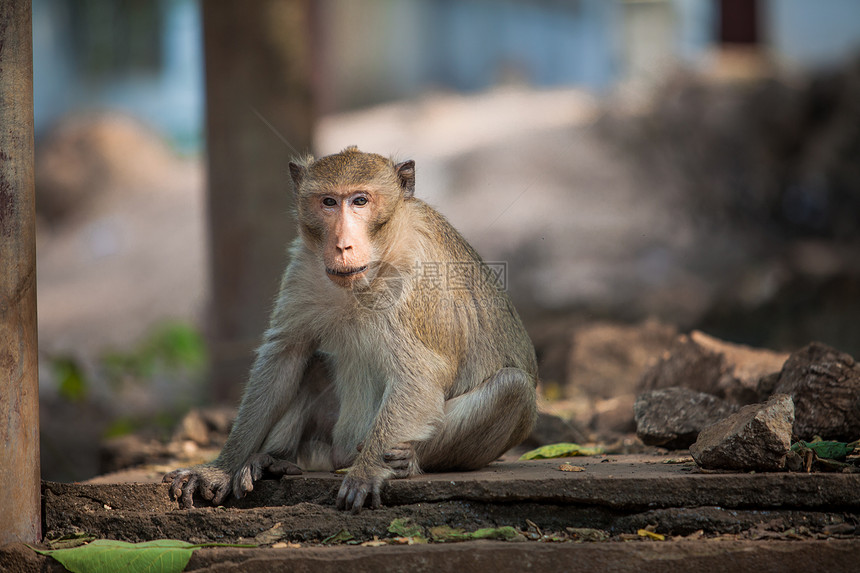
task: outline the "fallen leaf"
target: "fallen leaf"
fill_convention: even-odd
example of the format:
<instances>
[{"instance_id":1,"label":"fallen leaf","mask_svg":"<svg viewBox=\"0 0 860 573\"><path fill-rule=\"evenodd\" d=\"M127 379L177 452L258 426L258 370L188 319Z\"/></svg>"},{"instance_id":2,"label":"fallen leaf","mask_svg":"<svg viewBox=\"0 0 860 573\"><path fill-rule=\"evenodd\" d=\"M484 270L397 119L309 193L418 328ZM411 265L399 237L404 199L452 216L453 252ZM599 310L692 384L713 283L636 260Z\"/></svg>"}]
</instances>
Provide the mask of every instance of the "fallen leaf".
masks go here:
<instances>
[{"instance_id":1,"label":"fallen leaf","mask_svg":"<svg viewBox=\"0 0 860 573\"><path fill-rule=\"evenodd\" d=\"M558 458L567 457L600 455L604 449L598 446L592 447L587 447L572 443L558 443L543 446L525 453L518 459L522 461L526 460Z\"/></svg>"},{"instance_id":2,"label":"fallen leaf","mask_svg":"<svg viewBox=\"0 0 860 573\"><path fill-rule=\"evenodd\" d=\"M410 518L395 518L390 524L388 528L388 532L400 537L409 538L414 538L426 541L423 528L419 525L414 523Z\"/></svg>"},{"instance_id":3,"label":"fallen leaf","mask_svg":"<svg viewBox=\"0 0 860 573\"><path fill-rule=\"evenodd\" d=\"M262 532L254 537L254 542L259 545L267 545L272 544L280 540L287 535L283 527L281 522L277 522L272 528Z\"/></svg>"},{"instance_id":4,"label":"fallen leaf","mask_svg":"<svg viewBox=\"0 0 860 573\"><path fill-rule=\"evenodd\" d=\"M592 528L581 528L567 527L566 532L573 536L575 541L596 542L605 541L609 539L610 535L605 531Z\"/></svg>"},{"instance_id":5,"label":"fallen leaf","mask_svg":"<svg viewBox=\"0 0 860 573\"><path fill-rule=\"evenodd\" d=\"M854 451L854 443L850 444L844 442L832 441L815 441L809 442L803 441L799 441L791 446L791 450L801 453L807 450L811 450L820 458L832 460L841 460L845 458Z\"/></svg>"},{"instance_id":6,"label":"fallen leaf","mask_svg":"<svg viewBox=\"0 0 860 573\"><path fill-rule=\"evenodd\" d=\"M49 555L60 563L71 573L94 573L120 571L127 573L146 573L154 571L169 573L179 573L184 569L197 545L178 540L164 539L141 543L131 543L113 540L99 539L85 545L73 548L50 550L36 550L40 554Z\"/></svg>"},{"instance_id":7,"label":"fallen leaf","mask_svg":"<svg viewBox=\"0 0 860 573\"><path fill-rule=\"evenodd\" d=\"M567 463L559 465L558 470L566 472L580 472L585 471L585 468L581 466L577 466Z\"/></svg>"},{"instance_id":8,"label":"fallen leaf","mask_svg":"<svg viewBox=\"0 0 860 573\"><path fill-rule=\"evenodd\" d=\"M76 533L68 534L53 540L45 540L50 550L63 549L67 549L81 546L94 541L97 537L84 532L78 532Z\"/></svg>"},{"instance_id":9,"label":"fallen leaf","mask_svg":"<svg viewBox=\"0 0 860 573\"><path fill-rule=\"evenodd\" d=\"M661 462L664 464L676 464L693 463L694 461L692 457L688 456L686 457L672 458L666 459Z\"/></svg>"},{"instance_id":10,"label":"fallen leaf","mask_svg":"<svg viewBox=\"0 0 860 573\"><path fill-rule=\"evenodd\" d=\"M385 540L380 540L377 536L373 536L373 540L364 542L360 544L360 546L367 547L378 547L388 545L388 542Z\"/></svg>"},{"instance_id":11,"label":"fallen leaf","mask_svg":"<svg viewBox=\"0 0 860 573\"><path fill-rule=\"evenodd\" d=\"M646 529L640 529L636 532L639 537L646 538L659 541L665 541L665 535L649 531Z\"/></svg>"},{"instance_id":12,"label":"fallen leaf","mask_svg":"<svg viewBox=\"0 0 860 573\"><path fill-rule=\"evenodd\" d=\"M509 526L504 526L496 528L487 528L479 529L473 532L466 532L461 529L457 529L446 526L437 526L429 529L431 537L434 541L441 542L447 542L464 541L476 539L489 539L513 541L526 539L516 528Z\"/></svg>"},{"instance_id":13,"label":"fallen leaf","mask_svg":"<svg viewBox=\"0 0 860 573\"><path fill-rule=\"evenodd\" d=\"M322 540L321 544L337 543L341 543L354 540L354 536L346 529L342 529L334 534Z\"/></svg>"}]
</instances>

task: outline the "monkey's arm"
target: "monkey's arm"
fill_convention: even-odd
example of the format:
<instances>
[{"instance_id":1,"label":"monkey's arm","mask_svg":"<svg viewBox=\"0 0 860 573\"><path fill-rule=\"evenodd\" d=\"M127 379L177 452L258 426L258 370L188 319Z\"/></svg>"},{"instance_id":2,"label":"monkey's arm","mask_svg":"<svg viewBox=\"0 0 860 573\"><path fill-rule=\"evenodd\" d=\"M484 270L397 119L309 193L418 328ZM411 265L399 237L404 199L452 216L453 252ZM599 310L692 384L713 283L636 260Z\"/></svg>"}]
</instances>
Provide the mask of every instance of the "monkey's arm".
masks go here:
<instances>
[{"instance_id":1,"label":"monkey's arm","mask_svg":"<svg viewBox=\"0 0 860 573\"><path fill-rule=\"evenodd\" d=\"M162 481L172 483L171 492L183 507L193 507L192 496L197 492L208 501L218 506L232 492L238 499L253 489L253 481L260 478L264 470L282 473L296 473L298 468L281 460L277 460L259 450L270 430L283 415L294 396L311 352L311 346L307 344L284 344L283 337L270 333L259 350L243 395L237 416L224 447L216 460L207 464L175 470L165 475Z\"/></svg>"}]
</instances>

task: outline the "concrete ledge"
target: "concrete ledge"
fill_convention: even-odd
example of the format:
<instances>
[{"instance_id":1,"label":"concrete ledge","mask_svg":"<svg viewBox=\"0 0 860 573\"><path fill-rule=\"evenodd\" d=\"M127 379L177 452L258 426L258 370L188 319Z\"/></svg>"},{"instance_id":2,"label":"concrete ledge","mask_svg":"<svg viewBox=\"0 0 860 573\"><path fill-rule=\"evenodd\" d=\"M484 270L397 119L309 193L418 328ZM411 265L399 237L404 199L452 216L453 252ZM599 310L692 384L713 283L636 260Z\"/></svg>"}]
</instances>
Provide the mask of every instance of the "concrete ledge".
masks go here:
<instances>
[{"instance_id":1,"label":"concrete ledge","mask_svg":"<svg viewBox=\"0 0 860 573\"><path fill-rule=\"evenodd\" d=\"M622 573L648 573L749 571L783 573L791 571L825 571L832 573L855 570L860 542L852 540L804 541L721 541L702 541L559 544L537 543L473 542L445 545L388 546L375 548L351 547L280 549L247 549L217 548L196 550L185 571L235 573L244 571L259 573L282 571L320 573L349 571L355 573L384 571L412 573L457 571L493 572L516 571L612 571ZM22 573L64 571L61 565L49 557L40 556L21 543L0 547L0 570Z\"/></svg>"},{"instance_id":2,"label":"concrete ledge","mask_svg":"<svg viewBox=\"0 0 860 573\"><path fill-rule=\"evenodd\" d=\"M474 472L428 474L407 479L389 481L383 493L383 503L388 506L447 501L465 501L500 504L518 502L588 505L627 510L706 506L712 505L726 508L860 509L860 474L818 473L703 473L690 464L666 464L667 456L628 455L519 462L496 463ZM289 505L307 502L333 506L341 476L328 473L310 472L300 476L288 476L279 481L263 480L245 500L227 502L226 507L247 508ZM42 489L48 498L71 495L108 503L118 509L164 511L178 507L168 499L168 487L163 484L65 484L45 482ZM557 467L565 462L584 467L583 472L561 472Z\"/></svg>"},{"instance_id":3,"label":"concrete ledge","mask_svg":"<svg viewBox=\"0 0 860 573\"><path fill-rule=\"evenodd\" d=\"M155 483L43 484L44 533L52 537L81 530L131 542L170 537L195 542L243 542L280 523L289 541L316 543L345 528L359 541L389 537L387 529L392 520L407 517L422 526L447 525L469 530L504 525L526 529L526 518L548 531L563 531L567 527L592 527L615 533L631 533L650 525L669 535L687 535L699 530L709 533L738 533L760 526L774 532L800 528L808 532L856 535L860 513L860 475L815 473L721 474L699 472L690 464L664 464L665 456L612 456L566 460L585 469L580 472L560 472L561 460L497 463L477 472L424 475L390 482L383 493L383 508L352 515L334 509L334 500L341 476L322 472L259 482L254 491L242 500L232 500L214 509L201 500L197 507L182 511L168 498L168 485Z\"/></svg>"}]
</instances>

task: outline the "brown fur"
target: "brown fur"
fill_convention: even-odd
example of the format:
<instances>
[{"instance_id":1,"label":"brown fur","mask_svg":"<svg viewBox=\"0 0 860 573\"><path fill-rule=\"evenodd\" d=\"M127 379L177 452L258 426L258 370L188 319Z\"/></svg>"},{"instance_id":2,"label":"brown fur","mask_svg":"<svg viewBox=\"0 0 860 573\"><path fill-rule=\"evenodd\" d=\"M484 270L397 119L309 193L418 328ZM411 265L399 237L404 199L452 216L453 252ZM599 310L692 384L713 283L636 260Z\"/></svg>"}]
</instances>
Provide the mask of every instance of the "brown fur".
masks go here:
<instances>
[{"instance_id":1,"label":"brown fur","mask_svg":"<svg viewBox=\"0 0 860 573\"><path fill-rule=\"evenodd\" d=\"M309 158L291 165L301 237L291 247L292 260L285 272L270 322L246 386L236 422L221 455L211 464L173 471L164 477L183 506L190 506L195 492L218 504L230 493L241 498L265 472L279 474L352 465L338 493L338 507L360 511L369 496L371 507L380 506L380 485L390 477L407 477L423 471L466 470L484 466L528 436L535 419L536 362L533 347L508 296L494 285L491 273L474 250L439 213L414 196L414 166L348 148L344 152L316 160ZM474 274L460 289L443 282L454 267ZM354 278L330 274L332 266L351 269L361 264L369 267ZM369 199L365 206L350 203L357 193Z\"/></svg>"}]
</instances>

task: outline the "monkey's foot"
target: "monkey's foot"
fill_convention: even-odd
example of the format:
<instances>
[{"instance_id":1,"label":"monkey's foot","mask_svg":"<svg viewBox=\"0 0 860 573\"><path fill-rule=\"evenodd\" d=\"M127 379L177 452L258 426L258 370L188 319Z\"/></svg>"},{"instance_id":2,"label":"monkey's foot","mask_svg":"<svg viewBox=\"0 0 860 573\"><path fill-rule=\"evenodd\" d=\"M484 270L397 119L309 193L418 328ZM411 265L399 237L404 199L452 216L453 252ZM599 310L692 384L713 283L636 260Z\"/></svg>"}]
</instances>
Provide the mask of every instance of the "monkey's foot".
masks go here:
<instances>
[{"instance_id":1,"label":"monkey's foot","mask_svg":"<svg viewBox=\"0 0 860 573\"><path fill-rule=\"evenodd\" d=\"M233 492L235 497L242 498L247 493L253 491L253 483L263 477L264 473L271 474L275 476L292 475L299 475L303 472L295 463L264 453L258 453L250 456L242 467L233 477Z\"/></svg>"},{"instance_id":2,"label":"monkey's foot","mask_svg":"<svg viewBox=\"0 0 860 573\"><path fill-rule=\"evenodd\" d=\"M336 505L338 509L349 510L354 514L360 513L370 494L370 507L374 509L381 507L381 487L385 480L386 469L378 468L382 471L375 471L366 467L357 466L352 468L348 475L344 479L338 493Z\"/></svg>"},{"instance_id":3,"label":"monkey's foot","mask_svg":"<svg viewBox=\"0 0 860 573\"><path fill-rule=\"evenodd\" d=\"M229 494L231 489L230 476L227 472L213 465L206 464L187 468L181 468L165 474L162 481L171 484L170 491L171 497L179 502L180 507L184 509L193 508L193 495L198 492L205 500L209 501L214 505L220 505Z\"/></svg>"},{"instance_id":4,"label":"monkey's foot","mask_svg":"<svg viewBox=\"0 0 860 573\"><path fill-rule=\"evenodd\" d=\"M396 445L386 450L383 455L383 460L386 464L393 472L392 477L397 478L405 478L420 473L417 457L413 445L407 441Z\"/></svg>"}]
</instances>

